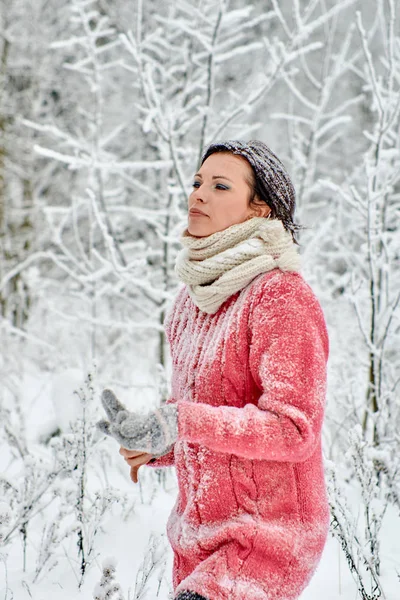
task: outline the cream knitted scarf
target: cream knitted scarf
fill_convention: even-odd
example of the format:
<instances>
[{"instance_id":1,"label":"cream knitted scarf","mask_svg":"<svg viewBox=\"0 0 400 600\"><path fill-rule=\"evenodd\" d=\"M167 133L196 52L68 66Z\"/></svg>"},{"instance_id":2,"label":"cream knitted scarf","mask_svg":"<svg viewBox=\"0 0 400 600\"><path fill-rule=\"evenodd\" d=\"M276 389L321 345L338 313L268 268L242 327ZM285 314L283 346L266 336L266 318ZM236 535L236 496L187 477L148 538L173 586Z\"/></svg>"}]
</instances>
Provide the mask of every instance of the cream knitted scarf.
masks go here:
<instances>
[{"instance_id":1,"label":"cream knitted scarf","mask_svg":"<svg viewBox=\"0 0 400 600\"><path fill-rule=\"evenodd\" d=\"M226 229L204 237L197 237L190 235L186 227L180 238L183 247L176 257L175 271L179 279L188 285L190 295L194 303L204 312L214 314L225 300L244 287L259 274L277 268L283 271L298 271L300 267L300 258L290 233L285 230L280 220L261 217L254 217L241 223L232 225Z\"/></svg>"}]
</instances>

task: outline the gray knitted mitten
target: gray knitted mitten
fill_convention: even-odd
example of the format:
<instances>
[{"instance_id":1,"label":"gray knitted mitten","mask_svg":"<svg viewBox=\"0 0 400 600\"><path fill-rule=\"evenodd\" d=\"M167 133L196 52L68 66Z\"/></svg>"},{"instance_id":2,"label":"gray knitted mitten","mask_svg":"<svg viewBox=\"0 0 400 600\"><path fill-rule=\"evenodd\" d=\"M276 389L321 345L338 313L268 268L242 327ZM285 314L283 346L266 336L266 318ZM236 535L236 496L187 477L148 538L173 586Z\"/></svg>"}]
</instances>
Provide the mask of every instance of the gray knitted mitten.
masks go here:
<instances>
[{"instance_id":1,"label":"gray knitted mitten","mask_svg":"<svg viewBox=\"0 0 400 600\"><path fill-rule=\"evenodd\" d=\"M106 389L102 392L101 401L110 421L102 420L96 423L97 428L104 433L113 437L126 449L150 453L155 457L159 457L167 453L173 446L178 436L178 417L176 404L164 405L145 415L138 414L127 410L111 390Z\"/></svg>"}]
</instances>

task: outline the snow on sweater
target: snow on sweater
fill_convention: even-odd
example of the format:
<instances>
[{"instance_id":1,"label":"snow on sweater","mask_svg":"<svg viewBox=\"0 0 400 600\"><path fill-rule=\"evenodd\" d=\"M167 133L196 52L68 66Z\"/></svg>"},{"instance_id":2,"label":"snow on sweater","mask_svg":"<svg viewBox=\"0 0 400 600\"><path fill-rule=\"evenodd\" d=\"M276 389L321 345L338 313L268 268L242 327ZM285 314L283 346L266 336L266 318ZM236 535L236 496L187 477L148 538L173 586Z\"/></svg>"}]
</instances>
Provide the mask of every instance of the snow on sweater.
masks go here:
<instances>
[{"instance_id":1,"label":"snow on sweater","mask_svg":"<svg viewBox=\"0 0 400 600\"><path fill-rule=\"evenodd\" d=\"M324 417L328 339L324 317L317 299L300 274L274 270L258 276L247 286L227 299L215 314L206 314L193 303L185 285L179 292L165 323L172 359L172 393L167 402L178 402L178 439L170 452L152 462L151 467L175 465L179 489L178 497L167 523L167 534L174 553L173 576L174 591L192 590L212 600L295 600L308 584L319 562L327 536L329 524L329 509L325 485L321 444L321 429Z\"/></svg>"}]
</instances>

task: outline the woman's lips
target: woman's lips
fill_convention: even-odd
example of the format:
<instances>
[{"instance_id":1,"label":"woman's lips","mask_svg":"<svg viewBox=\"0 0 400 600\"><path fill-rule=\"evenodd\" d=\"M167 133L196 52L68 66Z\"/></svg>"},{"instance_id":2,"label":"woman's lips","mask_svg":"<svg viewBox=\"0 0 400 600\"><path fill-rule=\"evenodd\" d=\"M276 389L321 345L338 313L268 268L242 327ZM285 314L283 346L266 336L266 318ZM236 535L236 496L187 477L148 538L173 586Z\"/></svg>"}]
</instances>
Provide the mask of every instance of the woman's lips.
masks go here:
<instances>
[{"instance_id":1,"label":"woman's lips","mask_svg":"<svg viewBox=\"0 0 400 600\"><path fill-rule=\"evenodd\" d=\"M191 212L190 210L189 215L189 216L194 217L203 217L208 216L204 214L199 212Z\"/></svg>"}]
</instances>

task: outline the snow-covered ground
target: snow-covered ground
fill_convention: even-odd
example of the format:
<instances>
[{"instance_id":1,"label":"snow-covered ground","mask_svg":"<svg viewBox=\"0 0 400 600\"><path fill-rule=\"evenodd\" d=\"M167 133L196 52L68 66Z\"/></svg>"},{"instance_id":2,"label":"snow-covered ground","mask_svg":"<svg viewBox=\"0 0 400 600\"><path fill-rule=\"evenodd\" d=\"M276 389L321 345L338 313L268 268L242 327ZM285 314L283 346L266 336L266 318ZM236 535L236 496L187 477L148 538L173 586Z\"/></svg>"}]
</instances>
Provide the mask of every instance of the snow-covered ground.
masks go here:
<instances>
[{"instance_id":1,"label":"snow-covered ground","mask_svg":"<svg viewBox=\"0 0 400 600\"><path fill-rule=\"evenodd\" d=\"M125 593L124 598L134 599L135 579L145 556L151 535L155 535L166 561L165 569L160 588L157 573L151 574L144 598L168 598L168 593L171 588L172 553L165 535L166 520L175 500L176 494L173 474L169 478L170 487L167 491L160 486L151 504L140 502L139 486L131 483L126 468L126 485L132 498L135 502L135 508L128 522L122 522L120 518L111 516L103 524L105 532L99 535L97 542L98 557L94 562L80 591L77 588L77 573L78 567L73 557L76 553L73 542L65 549L70 557L62 556L59 566L36 584L30 584L30 573L23 574L21 567L21 556L18 557L18 549L8 562L8 581L9 591L7 596L4 584L0 587L0 598L20 600L70 600L82 598L93 598L92 593L101 576L101 562L111 555L116 561L116 578ZM329 536L320 565L309 586L301 596L301 600L357 600L357 588L346 565L344 556L336 540ZM399 531L396 539L392 539L392 550L397 553L392 555L393 566L399 565ZM142 468L139 473L144 486L150 485L149 479ZM388 600L397 600L398 594L393 584L393 595L388 596Z\"/></svg>"},{"instance_id":2,"label":"snow-covered ground","mask_svg":"<svg viewBox=\"0 0 400 600\"><path fill-rule=\"evenodd\" d=\"M116 577L125 593L125 598L134 598L135 580L148 548L152 533L158 541L160 549L166 561L165 570L160 589L157 573L151 574L145 598L161 598L166 599L171 588L172 553L165 535L165 528L168 515L175 501L177 491L173 469L168 469L167 482L167 490L160 484L154 498L150 501L145 488L143 503L140 497L140 486L149 489L154 483L154 473L145 472L145 466L139 472L141 484L134 485L129 478L129 470L124 463L125 473L125 487L135 507L126 522L118 516L110 515L103 523L103 532L99 534L96 546L97 558L93 563L80 590L77 589L78 567L74 545L74 541L59 551L60 563L54 570L43 576L39 582L32 584L29 565L26 573L22 572L22 558L20 544L16 545L7 562L9 595L3 582L0 588L0 598L23 600L32 598L36 600L71 600L77 598L92 598L92 592L101 575L101 562L111 556L116 560ZM319 567L310 585L302 596L302 600L318 600L322 597L326 600L353 600L357 598L356 587L344 562L344 557L335 539L329 538Z\"/></svg>"},{"instance_id":3,"label":"snow-covered ground","mask_svg":"<svg viewBox=\"0 0 400 600\"><path fill-rule=\"evenodd\" d=\"M116 581L120 584L124 600L163 598L172 598L172 552L166 536L166 522L177 496L177 483L174 468L157 471L143 467L139 470L139 484L134 484L129 478L129 468L118 452L119 445L112 439L102 439L97 445L88 463L88 497L92 496L103 480L97 464L100 460L100 449L106 450L109 461L107 468L107 483L120 494L120 501L112 502L99 521L100 525L94 537L93 551L82 585L78 587L80 579L76 534L68 535L52 548L52 555L47 564L57 562L50 571L46 566L35 581L35 571L38 559L41 534L44 525L50 523L56 512L44 503L42 510L32 519L27 531L27 547L24 570L24 557L21 533L17 534L0 554L0 600L69 600L94 597L93 593L101 578L103 561L111 559L116 563ZM67 429L69 420L80 413L79 402L74 405L71 397L74 387L79 387L79 372L69 371L59 376L28 377L21 383L25 393L22 400L26 421L28 446L33 455L45 457L48 450L38 441L56 425ZM302 595L302 600L355 600L358 596L357 587L349 571L344 554L335 538L330 535L318 569L309 586ZM400 560L400 534L398 516L393 512L387 512L382 538L383 571L381 575L385 582L385 589L389 591L388 600L398 600L398 575ZM0 474L16 485L21 484L26 467L11 447L3 444L0 456ZM87 513L87 531L92 531L97 519ZM94 414L101 409L95 394L92 409ZM0 505L0 515L6 513L7 503ZM74 482L64 481L61 485L73 488ZM43 468L49 468L45 459ZM14 507L14 515L19 508Z\"/></svg>"},{"instance_id":4,"label":"snow-covered ground","mask_svg":"<svg viewBox=\"0 0 400 600\"><path fill-rule=\"evenodd\" d=\"M97 549L99 553L98 559L93 565L82 588L79 592L73 569L65 556L62 565L37 584L32 585L28 574L24 575L16 558L13 564L8 566L8 586L13 591L15 600L50 600L70 600L81 598L92 598L92 592L101 575L101 561L110 556L116 558L116 577L125 593L125 598L134 598L135 578L145 553L152 532L160 539L160 545L165 546L166 567L162 584L158 592L158 580L155 574L150 580L145 598L151 599L155 598L166 599L171 585L172 553L165 537L165 525L170 510L173 506L176 490L172 489L168 492L160 489L151 506L139 504L135 505L135 513L127 524L116 518L110 518L104 525L106 532L99 536ZM338 600L356 600L357 590L345 564L340 548L334 538L329 538L321 563L312 581L300 600ZM138 494L132 482L131 496L137 499ZM6 598L4 584L0 589L0 598ZM75 548L70 547L72 557ZM9 599L13 597L9 591Z\"/></svg>"}]
</instances>

